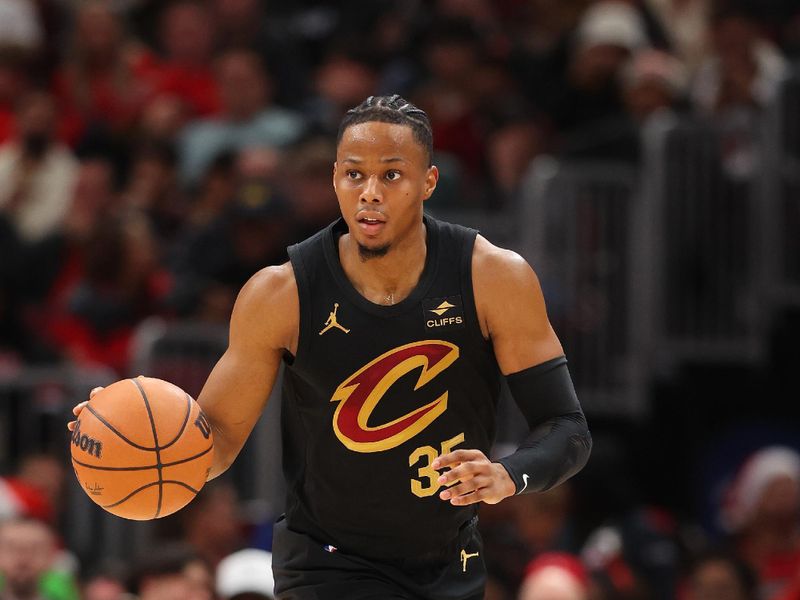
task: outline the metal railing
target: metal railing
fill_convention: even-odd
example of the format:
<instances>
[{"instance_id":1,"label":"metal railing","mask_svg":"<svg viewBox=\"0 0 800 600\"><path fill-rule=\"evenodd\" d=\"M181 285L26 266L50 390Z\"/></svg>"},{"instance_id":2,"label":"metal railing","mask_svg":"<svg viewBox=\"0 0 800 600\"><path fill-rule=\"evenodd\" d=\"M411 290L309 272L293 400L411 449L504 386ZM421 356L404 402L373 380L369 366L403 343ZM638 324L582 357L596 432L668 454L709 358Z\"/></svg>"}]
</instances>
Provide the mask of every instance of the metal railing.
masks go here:
<instances>
[{"instance_id":1,"label":"metal railing","mask_svg":"<svg viewBox=\"0 0 800 600\"><path fill-rule=\"evenodd\" d=\"M763 331L757 283L761 209L753 198L751 182L730 177L723 168L721 140L715 127L709 122L666 115L650 121L644 130L645 163L642 175L643 203L648 234L639 251L647 257L649 276L645 283L650 289L653 344L659 366L670 366L688 360L756 362L763 352Z\"/></svg>"},{"instance_id":2,"label":"metal railing","mask_svg":"<svg viewBox=\"0 0 800 600\"><path fill-rule=\"evenodd\" d=\"M760 285L771 306L800 306L800 66L794 74L783 82L774 100L766 111L762 143L763 151L762 169L758 178L757 200L764 213L763 223L763 256Z\"/></svg>"},{"instance_id":3,"label":"metal railing","mask_svg":"<svg viewBox=\"0 0 800 600\"><path fill-rule=\"evenodd\" d=\"M521 214L524 224L520 240L520 250L538 274L546 300L550 319L565 348L579 396L587 412L639 416L647 412L643 392L645 355L638 346L643 325L635 303L636 285L635 235L640 218L637 195L638 178L635 169L620 163L561 163L549 157L543 157L534 162L525 186L525 200Z\"/></svg>"}]
</instances>

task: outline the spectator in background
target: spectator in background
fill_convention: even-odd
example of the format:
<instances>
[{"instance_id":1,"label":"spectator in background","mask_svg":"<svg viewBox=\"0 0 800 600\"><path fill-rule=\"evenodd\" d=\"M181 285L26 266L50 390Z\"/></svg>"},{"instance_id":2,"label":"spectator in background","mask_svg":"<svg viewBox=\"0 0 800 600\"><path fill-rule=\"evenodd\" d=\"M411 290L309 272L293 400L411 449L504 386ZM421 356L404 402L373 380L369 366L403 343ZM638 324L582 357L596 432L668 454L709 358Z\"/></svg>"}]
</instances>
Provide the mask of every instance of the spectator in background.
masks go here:
<instances>
[{"instance_id":1,"label":"spectator in background","mask_svg":"<svg viewBox=\"0 0 800 600\"><path fill-rule=\"evenodd\" d=\"M555 85L552 92L545 91L547 97L543 107L551 116L559 129L574 137L591 137L593 128L602 127L604 122L619 117L622 113L618 80L622 67L633 53L647 45L648 41L644 22L634 6L619 0L603 0L592 5L586 10L577 26L572 39L565 79Z\"/></svg>"},{"instance_id":2,"label":"spectator in background","mask_svg":"<svg viewBox=\"0 0 800 600\"><path fill-rule=\"evenodd\" d=\"M69 150L54 139L56 120L56 108L51 96L43 92L33 92L20 99L17 112L17 134L12 141L0 146L0 210L8 215L21 239L28 243L39 241L60 227L69 207L71 193L78 172L78 163Z\"/></svg>"},{"instance_id":3,"label":"spectator in background","mask_svg":"<svg viewBox=\"0 0 800 600\"><path fill-rule=\"evenodd\" d=\"M738 108L763 108L775 94L778 84L788 71L788 65L778 49L761 34L757 23L745 13L737 11L720 11L712 20L712 49L701 65L695 79L692 96L697 108L706 113L721 113Z\"/></svg>"},{"instance_id":4,"label":"spectator in background","mask_svg":"<svg viewBox=\"0 0 800 600\"><path fill-rule=\"evenodd\" d=\"M508 590L516 590L523 580L528 563L539 555L550 552L569 552L577 549L578 541L573 539L571 485L567 483L542 493L513 497L498 506L489 506L483 511L481 533L483 538L488 572Z\"/></svg>"},{"instance_id":5,"label":"spectator in background","mask_svg":"<svg viewBox=\"0 0 800 600\"><path fill-rule=\"evenodd\" d=\"M481 174L483 163L483 134L482 125L473 94L473 76L485 57L481 38L467 20L450 20L435 23L427 33L423 49L423 61L428 77L413 93L414 101L429 114L436 152L444 152L457 157L468 176L473 180Z\"/></svg>"},{"instance_id":6,"label":"spectator in background","mask_svg":"<svg viewBox=\"0 0 800 600\"><path fill-rule=\"evenodd\" d=\"M188 120L187 108L184 102L176 96L168 94L159 94L150 101L144 108L139 124L139 138L145 143L169 145L176 143L179 135Z\"/></svg>"},{"instance_id":7,"label":"spectator in background","mask_svg":"<svg viewBox=\"0 0 800 600\"><path fill-rule=\"evenodd\" d=\"M158 82L158 71L152 52L126 38L123 24L103 0L89 0L78 7L71 49L66 60L54 75L54 86L60 108L70 119L68 139L76 144L86 132L87 128L107 130L114 134L128 133L132 130L148 100L152 98Z\"/></svg>"},{"instance_id":8,"label":"spectator in background","mask_svg":"<svg viewBox=\"0 0 800 600\"><path fill-rule=\"evenodd\" d=\"M316 137L301 143L289 150L283 161L283 175L287 180L283 188L292 211L294 224L296 229L293 241L302 240L338 218L339 212L337 199L330 183L331 167L335 159L335 144L325 137Z\"/></svg>"},{"instance_id":9,"label":"spectator in background","mask_svg":"<svg viewBox=\"0 0 800 600\"><path fill-rule=\"evenodd\" d=\"M204 487L192 503L182 510L178 517L182 525L183 539L212 569L216 569L224 558L243 547L243 523L240 516L239 500L236 488L228 482L218 480Z\"/></svg>"},{"instance_id":10,"label":"spectator in background","mask_svg":"<svg viewBox=\"0 0 800 600\"><path fill-rule=\"evenodd\" d=\"M273 105L274 85L257 54L247 50L232 50L223 54L216 63L216 76L221 93L223 109L219 118L196 121L189 124L181 136L179 150L182 160L181 170L182 182L189 185L196 185L216 156L225 152L236 151L252 146L283 147L296 141L303 132L304 123L300 116L293 112Z\"/></svg>"},{"instance_id":11,"label":"spectator in background","mask_svg":"<svg viewBox=\"0 0 800 600\"><path fill-rule=\"evenodd\" d=\"M577 557L562 553L547 553L538 557L529 564L517 600L589 600L589 578L585 569Z\"/></svg>"},{"instance_id":12,"label":"spectator in background","mask_svg":"<svg viewBox=\"0 0 800 600\"><path fill-rule=\"evenodd\" d=\"M159 37L163 58L158 89L159 94L173 95L182 101L188 109L188 114L193 117L214 115L222 108L217 84L212 67L215 42L215 27L207 4L198 0L180 0L169 5L164 9L160 22Z\"/></svg>"},{"instance_id":13,"label":"spectator in background","mask_svg":"<svg viewBox=\"0 0 800 600\"><path fill-rule=\"evenodd\" d=\"M107 364L120 373L127 371L130 339L137 324L147 316L162 313L162 300L169 290L170 282L168 275L159 266L159 247L148 222L137 215L128 215L102 223L94 236L90 238L84 279L73 289L68 310L84 333L76 340L77 346L69 342L70 355L79 362L85 361L91 364ZM112 352L116 346L118 354Z\"/></svg>"},{"instance_id":14,"label":"spectator in background","mask_svg":"<svg viewBox=\"0 0 800 600\"><path fill-rule=\"evenodd\" d=\"M149 549L148 553L140 558L134 568L134 574L131 587L139 600L213 600L213 575L207 564L189 547L183 544L168 544Z\"/></svg>"},{"instance_id":15,"label":"spectator in background","mask_svg":"<svg viewBox=\"0 0 800 600\"><path fill-rule=\"evenodd\" d=\"M494 129L488 136L486 143L486 149L490 186L484 206L488 208L501 209L513 209L520 205L521 184L534 158L545 152L548 148L547 132L540 123L529 119L514 119Z\"/></svg>"},{"instance_id":16,"label":"spectator in background","mask_svg":"<svg viewBox=\"0 0 800 600\"><path fill-rule=\"evenodd\" d=\"M274 581L272 571L272 556L270 552L257 549L244 549L225 557L218 566L216 572L216 591L221 600L274 600Z\"/></svg>"},{"instance_id":17,"label":"spectator in background","mask_svg":"<svg viewBox=\"0 0 800 600\"><path fill-rule=\"evenodd\" d=\"M32 362L49 363L61 359L58 350L61 345L53 343L53 328L57 323L73 287L83 274L87 242L99 223L114 207L114 197L111 166L106 160L90 159L79 166L68 209L58 227L40 240L24 243L18 239L13 227L8 226L0 210L0 244L4 244L13 260L0 261L0 277L8 277L8 284L0 295L0 345L7 339L19 354Z\"/></svg>"},{"instance_id":18,"label":"spectator in background","mask_svg":"<svg viewBox=\"0 0 800 600\"><path fill-rule=\"evenodd\" d=\"M506 31L502 26L499 13L499 3L488 0L436 0L434 10L439 17L447 19L463 19L470 22L473 28L480 33L481 37L485 40L492 55L498 57L506 52L509 48Z\"/></svg>"},{"instance_id":19,"label":"spectator in background","mask_svg":"<svg viewBox=\"0 0 800 600\"><path fill-rule=\"evenodd\" d=\"M83 272L83 262L86 257L86 244L99 226L100 222L111 215L117 208L117 198L113 177L112 164L103 158L88 158L80 164L72 191L70 205L61 227L42 243L40 249L41 261L36 270L46 292L50 309L57 310L56 306L65 301L65 297Z\"/></svg>"},{"instance_id":20,"label":"spectator in background","mask_svg":"<svg viewBox=\"0 0 800 600\"><path fill-rule=\"evenodd\" d=\"M182 237L192 237L192 232L204 228L223 214L235 196L237 179L236 164L237 156L232 152L226 152L217 156L212 162L206 171L195 194L186 217Z\"/></svg>"},{"instance_id":21,"label":"spectator in background","mask_svg":"<svg viewBox=\"0 0 800 600\"><path fill-rule=\"evenodd\" d=\"M589 535L581 552L582 561L590 572L600 598L627 600L673 600L678 557L675 545L668 532L663 531L666 520L663 515L647 510L638 510L607 525L599 527Z\"/></svg>"},{"instance_id":22,"label":"spectator in background","mask_svg":"<svg viewBox=\"0 0 800 600\"><path fill-rule=\"evenodd\" d=\"M287 202L268 178L257 177L240 180L234 198L219 216L206 225L185 232L174 267L177 278L175 294L180 300L184 312L215 322L225 322L228 318L238 291L252 274L267 265L284 262L286 258L286 246L292 239L292 216Z\"/></svg>"},{"instance_id":23,"label":"spectator in background","mask_svg":"<svg viewBox=\"0 0 800 600\"><path fill-rule=\"evenodd\" d=\"M81 365L106 365L124 374L128 366L131 339L136 325L147 316L163 313L163 300L169 290L170 279L158 264L158 248L148 223L141 215L123 214L99 219L82 245L83 256L78 257L77 272L71 284L63 289L49 316L49 336L66 357Z\"/></svg>"},{"instance_id":24,"label":"spectator in background","mask_svg":"<svg viewBox=\"0 0 800 600\"><path fill-rule=\"evenodd\" d=\"M281 19L271 12L273 5L261 0L211 0L215 23L218 33L219 50L224 51L236 48L246 48L255 52L265 64L268 70L280 84L276 90L276 101L285 106L299 108L308 92L309 65L304 46L297 43L300 32L296 31L286 19Z\"/></svg>"},{"instance_id":25,"label":"spectator in background","mask_svg":"<svg viewBox=\"0 0 800 600\"><path fill-rule=\"evenodd\" d=\"M685 591L681 596L680 600L758 600L756 575L744 562L732 555L723 551L710 551L698 557L692 563Z\"/></svg>"},{"instance_id":26,"label":"spectator in background","mask_svg":"<svg viewBox=\"0 0 800 600\"><path fill-rule=\"evenodd\" d=\"M305 111L309 120L318 130L335 137L341 119L347 110L368 96L375 94L377 82L376 72L368 63L353 56L342 54L330 54L317 69L315 76L315 87L316 95L310 101Z\"/></svg>"},{"instance_id":27,"label":"spectator in background","mask_svg":"<svg viewBox=\"0 0 800 600\"><path fill-rule=\"evenodd\" d=\"M579 129L563 136L560 153L567 157L626 161L634 165L639 163L641 156L642 127L652 115L679 108L685 87L685 72L678 61L664 52L652 49L642 49L632 54L618 70L616 85L619 89L622 112L612 113L584 125Z\"/></svg>"},{"instance_id":28,"label":"spectator in background","mask_svg":"<svg viewBox=\"0 0 800 600\"><path fill-rule=\"evenodd\" d=\"M56 539L50 528L42 522L26 518L11 518L0 522L0 600L77 600L77 594L70 580L61 576L53 570L56 553Z\"/></svg>"},{"instance_id":29,"label":"spectator in background","mask_svg":"<svg viewBox=\"0 0 800 600\"><path fill-rule=\"evenodd\" d=\"M622 69L621 78L624 104L628 114L638 124L643 124L651 116L659 111L673 109L683 99L688 81L686 71L682 64L671 55L659 50L646 49L635 53Z\"/></svg>"},{"instance_id":30,"label":"spectator in background","mask_svg":"<svg viewBox=\"0 0 800 600\"><path fill-rule=\"evenodd\" d=\"M381 95L389 95L398 93L407 98L420 73L415 54L419 26L411 5L401 2L395 2L377 15L374 25L369 28L369 37L364 47L369 48L372 65L381 65L377 72L376 94Z\"/></svg>"},{"instance_id":31,"label":"spectator in background","mask_svg":"<svg viewBox=\"0 0 800 600\"><path fill-rule=\"evenodd\" d=\"M51 455L43 454L31 454L21 458L18 466L12 475L0 479L0 518L17 517L28 517L40 520L54 526L61 512L65 479L65 471L61 460Z\"/></svg>"},{"instance_id":32,"label":"spectator in background","mask_svg":"<svg viewBox=\"0 0 800 600\"><path fill-rule=\"evenodd\" d=\"M719 12L712 21L712 49L698 69L691 91L691 98L697 112L714 117L721 132L723 160L727 173L736 179L746 179L756 171L760 160L758 144L760 112L776 94L780 82L788 72L788 64L777 48L760 33L757 23L745 13L733 10Z\"/></svg>"},{"instance_id":33,"label":"spectator in background","mask_svg":"<svg viewBox=\"0 0 800 600\"><path fill-rule=\"evenodd\" d=\"M128 579L127 570L123 564L112 561L104 561L98 565L94 566L88 574L82 578L81 595L82 600L131 600L127 592L127 583Z\"/></svg>"},{"instance_id":34,"label":"spectator in background","mask_svg":"<svg viewBox=\"0 0 800 600\"><path fill-rule=\"evenodd\" d=\"M724 523L731 534L733 547L737 556L744 560L758 575L760 582L759 598L770 598L780 592L800 571L800 454L790 447L772 446L761 449L749 457L737 474L722 512Z\"/></svg>"},{"instance_id":35,"label":"spectator in background","mask_svg":"<svg viewBox=\"0 0 800 600\"><path fill-rule=\"evenodd\" d=\"M127 207L142 214L148 221L160 248L165 252L169 251L169 246L174 240L185 219L186 207L185 197L179 187L177 170L178 158L176 151L170 144L152 142L143 144L137 149L131 162L127 187L122 193L122 203Z\"/></svg>"}]
</instances>

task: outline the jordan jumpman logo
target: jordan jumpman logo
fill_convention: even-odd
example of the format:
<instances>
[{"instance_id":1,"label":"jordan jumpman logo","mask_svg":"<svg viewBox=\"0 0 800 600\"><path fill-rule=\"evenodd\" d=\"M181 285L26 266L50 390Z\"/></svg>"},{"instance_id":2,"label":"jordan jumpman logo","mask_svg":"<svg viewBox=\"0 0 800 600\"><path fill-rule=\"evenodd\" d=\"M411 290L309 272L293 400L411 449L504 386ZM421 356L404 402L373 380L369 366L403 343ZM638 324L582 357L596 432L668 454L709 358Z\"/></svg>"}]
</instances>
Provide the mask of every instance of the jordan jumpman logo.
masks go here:
<instances>
[{"instance_id":1,"label":"jordan jumpman logo","mask_svg":"<svg viewBox=\"0 0 800 600\"><path fill-rule=\"evenodd\" d=\"M334 303L334 310L330 313L328 318L323 329L319 333L320 336L328 331L333 328L339 329L346 334L350 332L350 330L345 328L340 324L338 322L337 317L337 313L339 305L338 303Z\"/></svg>"}]
</instances>

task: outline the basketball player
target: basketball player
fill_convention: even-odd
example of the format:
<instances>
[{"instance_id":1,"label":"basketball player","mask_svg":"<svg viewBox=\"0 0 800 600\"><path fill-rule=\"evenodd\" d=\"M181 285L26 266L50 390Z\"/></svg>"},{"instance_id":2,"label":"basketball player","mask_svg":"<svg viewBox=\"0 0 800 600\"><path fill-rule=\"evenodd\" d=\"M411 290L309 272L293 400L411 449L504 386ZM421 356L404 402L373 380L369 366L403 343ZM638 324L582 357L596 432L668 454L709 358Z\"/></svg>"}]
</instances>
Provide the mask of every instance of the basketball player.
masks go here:
<instances>
[{"instance_id":1,"label":"basketball player","mask_svg":"<svg viewBox=\"0 0 800 600\"><path fill-rule=\"evenodd\" d=\"M496 247L472 230L438 221L423 214L423 204L435 191L439 172L431 163L431 128L426 113L398 96L371 97L345 115L339 131L333 181L343 218L289 250L290 262L261 270L242 288L231 317L229 347L212 372L198 400L214 430L215 455L211 478L226 470L238 454L265 406L282 361L285 365L283 419L284 469L288 485L287 512L275 526L273 560L277 599L482 599L485 575L481 543L476 529L478 505L551 488L579 471L588 459L592 441L567 369L561 346L549 323L537 277L525 261L514 253ZM530 433L516 453L494 462L487 457L494 437L496 405L503 375L530 426Z\"/></svg>"}]
</instances>

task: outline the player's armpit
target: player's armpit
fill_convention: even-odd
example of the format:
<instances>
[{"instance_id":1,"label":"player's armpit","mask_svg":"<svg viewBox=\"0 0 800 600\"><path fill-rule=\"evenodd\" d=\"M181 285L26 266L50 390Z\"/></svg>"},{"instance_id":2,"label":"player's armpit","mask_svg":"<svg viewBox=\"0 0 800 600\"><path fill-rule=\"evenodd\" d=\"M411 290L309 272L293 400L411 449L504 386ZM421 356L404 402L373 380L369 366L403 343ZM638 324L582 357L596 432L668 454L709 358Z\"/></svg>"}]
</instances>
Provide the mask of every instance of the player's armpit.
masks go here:
<instances>
[{"instance_id":1,"label":"player's armpit","mask_svg":"<svg viewBox=\"0 0 800 600\"><path fill-rule=\"evenodd\" d=\"M282 358L286 351L295 352L299 319L299 303L296 284L291 266L287 264L279 267L270 267L259 272L243 287L236 302L231 319L229 343L227 350L215 366L197 400L211 424L215 441L215 457L209 478L216 477L228 468L240 451L266 405L277 376Z\"/></svg>"}]
</instances>

